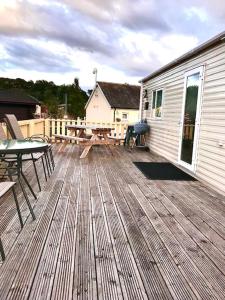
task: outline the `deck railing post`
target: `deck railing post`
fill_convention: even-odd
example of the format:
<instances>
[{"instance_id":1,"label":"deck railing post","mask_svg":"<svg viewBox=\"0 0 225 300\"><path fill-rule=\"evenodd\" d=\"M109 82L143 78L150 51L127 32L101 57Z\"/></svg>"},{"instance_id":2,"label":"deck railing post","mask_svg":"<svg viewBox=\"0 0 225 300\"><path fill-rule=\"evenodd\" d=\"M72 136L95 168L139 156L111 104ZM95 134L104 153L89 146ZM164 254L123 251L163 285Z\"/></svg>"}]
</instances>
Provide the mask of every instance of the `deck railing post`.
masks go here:
<instances>
[{"instance_id":1,"label":"deck railing post","mask_svg":"<svg viewBox=\"0 0 225 300\"><path fill-rule=\"evenodd\" d=\"M35 120L30 120L30 122L29 120L27 124L28 130L28 136L30 136L34 135L34 124Z\"/></svg>"},{"instance_id":2,"label":"deck railing post","mask_svg":"<svg viewBox=\"0 0 225 300\"><path fill-rule=\"evenodd\" d=\"M50 119L44 119L44 134L51 138L52 137L50 133Z\"/></svg>"}]
</instances>

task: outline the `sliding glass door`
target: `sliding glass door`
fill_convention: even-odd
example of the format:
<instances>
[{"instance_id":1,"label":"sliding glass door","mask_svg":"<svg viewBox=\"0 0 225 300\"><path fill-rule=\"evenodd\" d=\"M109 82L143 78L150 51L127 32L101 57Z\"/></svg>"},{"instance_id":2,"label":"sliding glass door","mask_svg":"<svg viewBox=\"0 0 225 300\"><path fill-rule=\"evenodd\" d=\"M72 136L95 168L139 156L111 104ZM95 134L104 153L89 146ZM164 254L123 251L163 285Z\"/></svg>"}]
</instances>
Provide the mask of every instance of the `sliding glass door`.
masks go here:
<instances>
[{"instance_id":1,"label":"sliding glass door","mask_svg":"<svg viewBox=\"0 0 225 300\"><path fill-rule=\"evenodd\" d=\"M194 164L196 156L197 147L198 131L198 127L200 119L200 106L201 92L202 74L203 68L199 68L187 73L185 77L185 85L183 111L181 123L181 128L180 151L180 164L184 166L193 171L194 171Z\"/></svg>"}]
</instances>

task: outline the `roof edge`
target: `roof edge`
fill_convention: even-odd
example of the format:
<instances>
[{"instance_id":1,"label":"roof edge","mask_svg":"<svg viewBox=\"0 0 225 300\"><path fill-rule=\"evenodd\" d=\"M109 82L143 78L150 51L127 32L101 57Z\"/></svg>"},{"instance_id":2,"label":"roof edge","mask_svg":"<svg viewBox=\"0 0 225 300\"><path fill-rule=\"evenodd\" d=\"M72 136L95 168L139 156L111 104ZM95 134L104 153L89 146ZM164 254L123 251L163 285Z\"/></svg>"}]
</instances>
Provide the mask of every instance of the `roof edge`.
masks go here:
<instances>
[{"instance_id":1,"label":"roof edge","mask_svg":"<svg viewBox=\"0 0 225 300\"><path fill-rule=\"evenodd\" d=\"M174 60L160 68L154 72L140 80L139 83L143 83L150 79L155 77L172 68L201 53L207 49L209 49L214 46L223 42L225 42L225 31L224 31L210 39L191 50L183 55Z\"/></svg>"},{"instance_id":2,"label":"roof edge","mask_svg":"<svg viewBox=\"0 0 225 300\"><path fill-rule=\"evenodd\" d=\"M119 83L113 82L101 81L97 81L97 82L100 86L101 82L103 85L104 83L109 84L116 85L120 85L124 86L125 85L129 86L138 87L140 88L140 85L131 84L127 83Z\"/></svg>"},{"instance_id":3,"label":"roof edge","mask_svg":"<svg viewBox=\"0 0 225 300\"><path fill-rule=\"evenodd\" d=\"M40 102L34 103L34 102L32 103L20 101L15 102L17 103L13 102L10 102L2 100L0 100L0 103L4 104L13 105L31 105L29 106L37 105L41 105L41 104Z\"/></svg>"},{"instance_id":4,"label":"roof edge","mask_svg":"<svg viewBox=\"0 0 225 300\"><path fill-rule=\"evenodd\" d=\"M104 93L101 88L98 82L96 82L96 84L92 91L92 92L85 106L85 110L86 110L89 104L90 103L93 96L97 88L99 88L104 97L110 108L112 108Z\"/></svg>"},{"instance_id":5,"label":"roof edge","mask_svg":"<svg viewBox=\"0 0 225 300\"><path fill-rule=\"evenodd\" d=\"M97 81L92 91L91 95L90 95L88 100L86 104L85 105L85 110L86 110L88 106L95 91L97 87Z\"/></svg>"}]
</instances>

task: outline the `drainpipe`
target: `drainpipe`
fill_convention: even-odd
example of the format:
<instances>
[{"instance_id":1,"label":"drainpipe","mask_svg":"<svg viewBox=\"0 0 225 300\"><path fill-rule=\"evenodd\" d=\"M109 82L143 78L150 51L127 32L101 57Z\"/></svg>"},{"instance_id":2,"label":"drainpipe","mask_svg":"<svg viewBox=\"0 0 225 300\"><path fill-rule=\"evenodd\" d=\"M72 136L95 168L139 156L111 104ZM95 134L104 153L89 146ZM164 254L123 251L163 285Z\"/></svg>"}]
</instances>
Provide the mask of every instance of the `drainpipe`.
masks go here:
<instances>
[{"instance_id":1,"label":"drainpipe","mask_svg":"<svg viewBox=\"0 0 225 300\"><path fill-rule=\"evenodd\" d=\"M114 121L112 122L115 122L116 109L115 107L114 109L114 115L113 119Z\"/></svg>"}]
</instances>

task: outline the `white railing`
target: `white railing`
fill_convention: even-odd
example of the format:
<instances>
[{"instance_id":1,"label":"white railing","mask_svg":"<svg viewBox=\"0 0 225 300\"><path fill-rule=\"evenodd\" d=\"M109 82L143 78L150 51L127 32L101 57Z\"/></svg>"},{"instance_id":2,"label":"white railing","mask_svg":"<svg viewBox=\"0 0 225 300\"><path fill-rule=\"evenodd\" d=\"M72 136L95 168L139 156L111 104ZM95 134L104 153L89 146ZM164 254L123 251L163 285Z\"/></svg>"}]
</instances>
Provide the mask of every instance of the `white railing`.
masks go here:
<instances>
[{"instance_id":1,"label":"white railing","mask_svg":"<svg viewBox=\"0 0 225 300\"><path fill-rule=\"evenodd\" d=\"M45 134L51 138L53 142L54 140L54 134L69 134L65 126L70 124L77 125L91 125L104 126L114 128L111 133L111 136L118 138L122 138L125 136L128 124L126 123L116 122L110 123L112 122L88 122L85 120L79 119L74 120L64 119L36 119L21 121L19 121L20 127L25 138L33 135L36 134Z\"/></svg>"}]
</instances>

